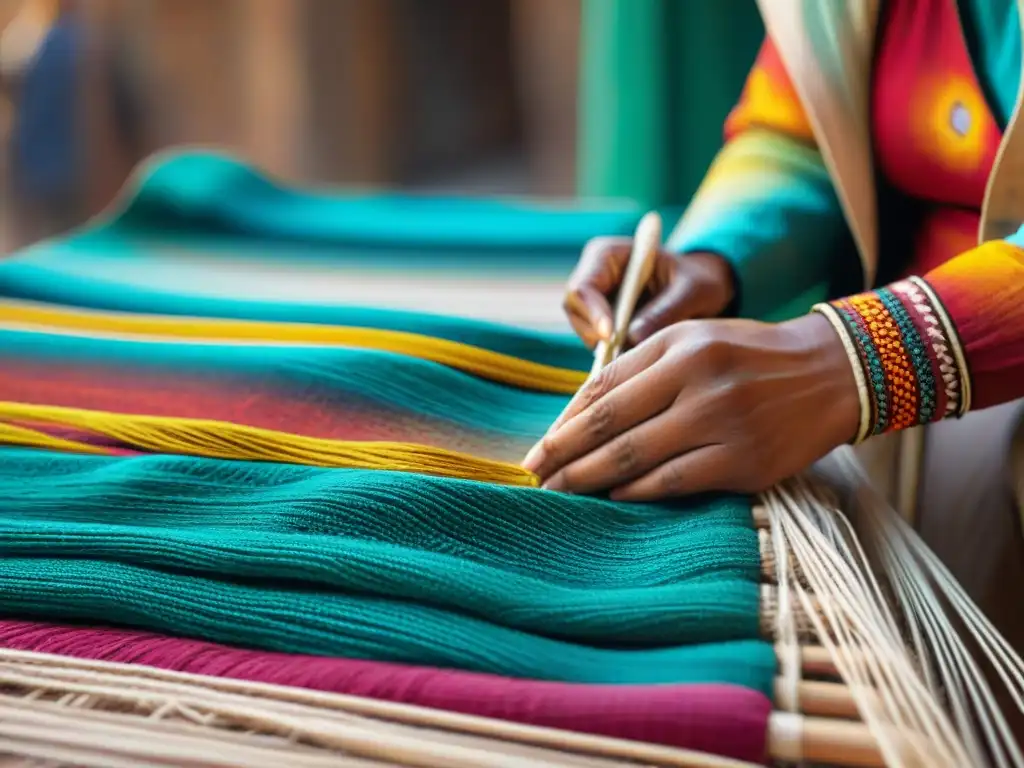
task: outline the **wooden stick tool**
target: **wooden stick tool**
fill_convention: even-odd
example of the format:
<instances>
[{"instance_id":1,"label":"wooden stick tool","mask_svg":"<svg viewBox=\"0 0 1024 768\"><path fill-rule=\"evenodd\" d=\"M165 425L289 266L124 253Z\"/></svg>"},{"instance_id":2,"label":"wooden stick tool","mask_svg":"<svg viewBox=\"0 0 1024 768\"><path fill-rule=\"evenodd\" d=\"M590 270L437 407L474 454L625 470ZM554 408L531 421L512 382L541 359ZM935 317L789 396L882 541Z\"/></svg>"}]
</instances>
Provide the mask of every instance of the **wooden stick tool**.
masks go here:
<instances>
[{"instance_id":1,"label":"wooden stick tool","mask_svg":"<svg viewBox=\"0 0 1024 768\"><path fill-rule=\"evenodd\" d=\"M612 334L610 339L598 343L595 349L594 361L590 376L595 375L619 355L625 343L636 306L653 273L662 235L662 220L657 212L649 212L640 221L635 232L632 251L623 276L614 309Z\"/></svg>"}]
</instances>

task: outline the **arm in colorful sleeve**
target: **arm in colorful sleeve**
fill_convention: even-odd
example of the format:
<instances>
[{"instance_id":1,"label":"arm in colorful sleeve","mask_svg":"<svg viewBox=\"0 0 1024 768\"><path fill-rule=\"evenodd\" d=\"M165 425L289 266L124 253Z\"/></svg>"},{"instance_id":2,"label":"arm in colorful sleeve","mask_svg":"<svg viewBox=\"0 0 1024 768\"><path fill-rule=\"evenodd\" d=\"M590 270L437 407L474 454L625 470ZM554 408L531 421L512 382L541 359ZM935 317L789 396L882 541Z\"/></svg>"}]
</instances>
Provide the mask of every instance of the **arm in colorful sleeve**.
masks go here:
<instances>
[{"instance_id":1,"label":"arm in colorful sleeve","mask_svg":"<svg viewBox=\"0 0 1024 768\"><path fill-rule=\"evenodd\" d=\"M831 302L829 311L852 341L864 376L871 413L867 435L897 430L1024 398L1024 227L1009 239L991 241L962 254L921 277L913 277L876 290Z\"/></svg>"},{"instance_id":2,"label":"arm in colorful sleeve","mask_svg":"<svg viewBox=\"0 0 1024 768\"><path fill-rule=\"evenodd\" d=\"M802 314L812 303L859 288L862 274L840 204L798 97L770 40L765 41L738 103L730 115L725 128L726 141L668 243L675 252L715 252L727 260L736 274L740 315L775 320L790 305L796 309L787 314Z\"/></svg>"}]
</instances>

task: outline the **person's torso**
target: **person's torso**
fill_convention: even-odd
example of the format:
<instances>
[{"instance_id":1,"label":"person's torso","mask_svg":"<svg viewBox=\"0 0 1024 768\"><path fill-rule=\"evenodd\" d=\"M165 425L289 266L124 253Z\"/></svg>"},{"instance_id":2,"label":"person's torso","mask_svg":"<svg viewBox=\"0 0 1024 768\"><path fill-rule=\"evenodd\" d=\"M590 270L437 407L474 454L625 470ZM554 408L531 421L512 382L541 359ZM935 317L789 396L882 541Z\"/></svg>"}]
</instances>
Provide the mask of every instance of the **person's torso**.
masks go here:
<instances>
[{"instance_id":1,"label":"person's torso","mask_svg":"<svg viewBox=\"0 0 1024 768\"><path fill-rule=\"evenodd\" d=\"M878 171L889 185L918 202L918 214L913 222L913 251L907 273L921 274L976 245L982 201L1001 138L1001 127L995 111L1001 107L985 90L974 67L956 0L889 0L881 11L872 90L872 134ZM1006 0L979 0L1002 3ZM985 72L990 78L999 73Z\"/></svg>"}]
</instances>

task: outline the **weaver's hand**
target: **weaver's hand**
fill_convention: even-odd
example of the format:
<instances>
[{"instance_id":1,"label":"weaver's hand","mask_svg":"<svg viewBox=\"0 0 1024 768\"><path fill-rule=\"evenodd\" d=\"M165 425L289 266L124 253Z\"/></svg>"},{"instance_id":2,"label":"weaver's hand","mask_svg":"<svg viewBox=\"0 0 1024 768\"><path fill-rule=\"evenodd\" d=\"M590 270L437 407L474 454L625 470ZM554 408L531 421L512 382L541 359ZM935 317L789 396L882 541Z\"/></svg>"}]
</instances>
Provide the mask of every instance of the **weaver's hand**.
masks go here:
<instances>
[{"instance_id":1,"label":"weaver's hand","mask_svg":"<svg viewBox=\"0 0 1024 768\"><path fill-rule=\"evenodd\" d=\"M539 475L547 489L578 493L612 491L613 499L639 501L710 491L757 492L803 469L835 447L855 437L861 411L855 380L842 343L826 318L813 314L780 325L727 319L688 321L672 326L620 357L580 390L565 413L527 457L523 465Z\"/></svg>"},{"instance_id":2,"label":"weaver's hand","mask_svg":"<svg viewBox=\"0 0 1024 768\"><path fill-rule=\"evenodd\" d=\"M730 267L720 256L708 253L675 254L662 250L658 254L652 277L648 284L647 299L637 310L629 330L629 344L637 344L669 325L687 319L716 317L726 309L734 295L733 277ZM632 238L596 238L588 243L575 270L568 283L564 307L576 332L588 346L593 347L600 340L607 340L612 332L612 302L621 282L632 247Z\"/></svg>"}]
</instances>

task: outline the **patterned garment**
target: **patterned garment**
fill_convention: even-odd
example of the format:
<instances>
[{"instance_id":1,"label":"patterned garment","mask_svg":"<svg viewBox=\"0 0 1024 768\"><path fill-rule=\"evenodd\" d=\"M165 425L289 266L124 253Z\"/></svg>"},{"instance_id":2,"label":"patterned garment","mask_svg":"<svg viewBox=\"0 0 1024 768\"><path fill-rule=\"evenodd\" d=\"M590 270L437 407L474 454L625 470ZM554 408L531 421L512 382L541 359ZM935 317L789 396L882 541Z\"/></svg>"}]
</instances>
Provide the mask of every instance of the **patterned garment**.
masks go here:
<instances>
[{"instance_id":1,"label":"patterned garment","mask_svg":"<svg viewBox=\"0 0 1024 768\"><path fill-rule=\"evenodd\" d=\"M922 275L977 245L981 207L988 178L1001 140L1001 131L974 72L954 2L950 0L925 0L915 3L887 3L883 9L879 50L876 56L873 90L873 133L878 167L884 179L902 193L921 203L920 219L912 223L916 230L913 253L906 273Z\"/></svg>"},{"instance_id":2,"label":"patterned garment","mask_svg":"<svg viewBox=\"0 0 1024 768\"><path fill-rule=\"evenodd\" d=\"M1019 80L1019 56L1013 79L1004 63L1019 45L1001 44L997 51L982 50L973 59L986 65L980 72L972 63L961 26L976 27L1008 7L1002 0L986 9L964 2L959 10L954 0L925 0L913 3L888 3L883 7L875 65L873 134L879 171L889 183L924 210L920 217L906 220L915 244L912 253L882 254L912 265L908 272L923 279L835 301L839 320L860 355L875 417L870 432L890 431L1024 397L1024 236L976 246L979 209L1005 117L1006 91ZM674 237L673 245L682 251L710 250L730 260L740 281L745 315L804 300L810 287L831 298L856 292L860 274L842 209L800 101L770 40L766 40L739 102L726 124L727 142ZM1015 18L998 30L1006 40L1020 29Z\"/></svg>"}]
</instances>

